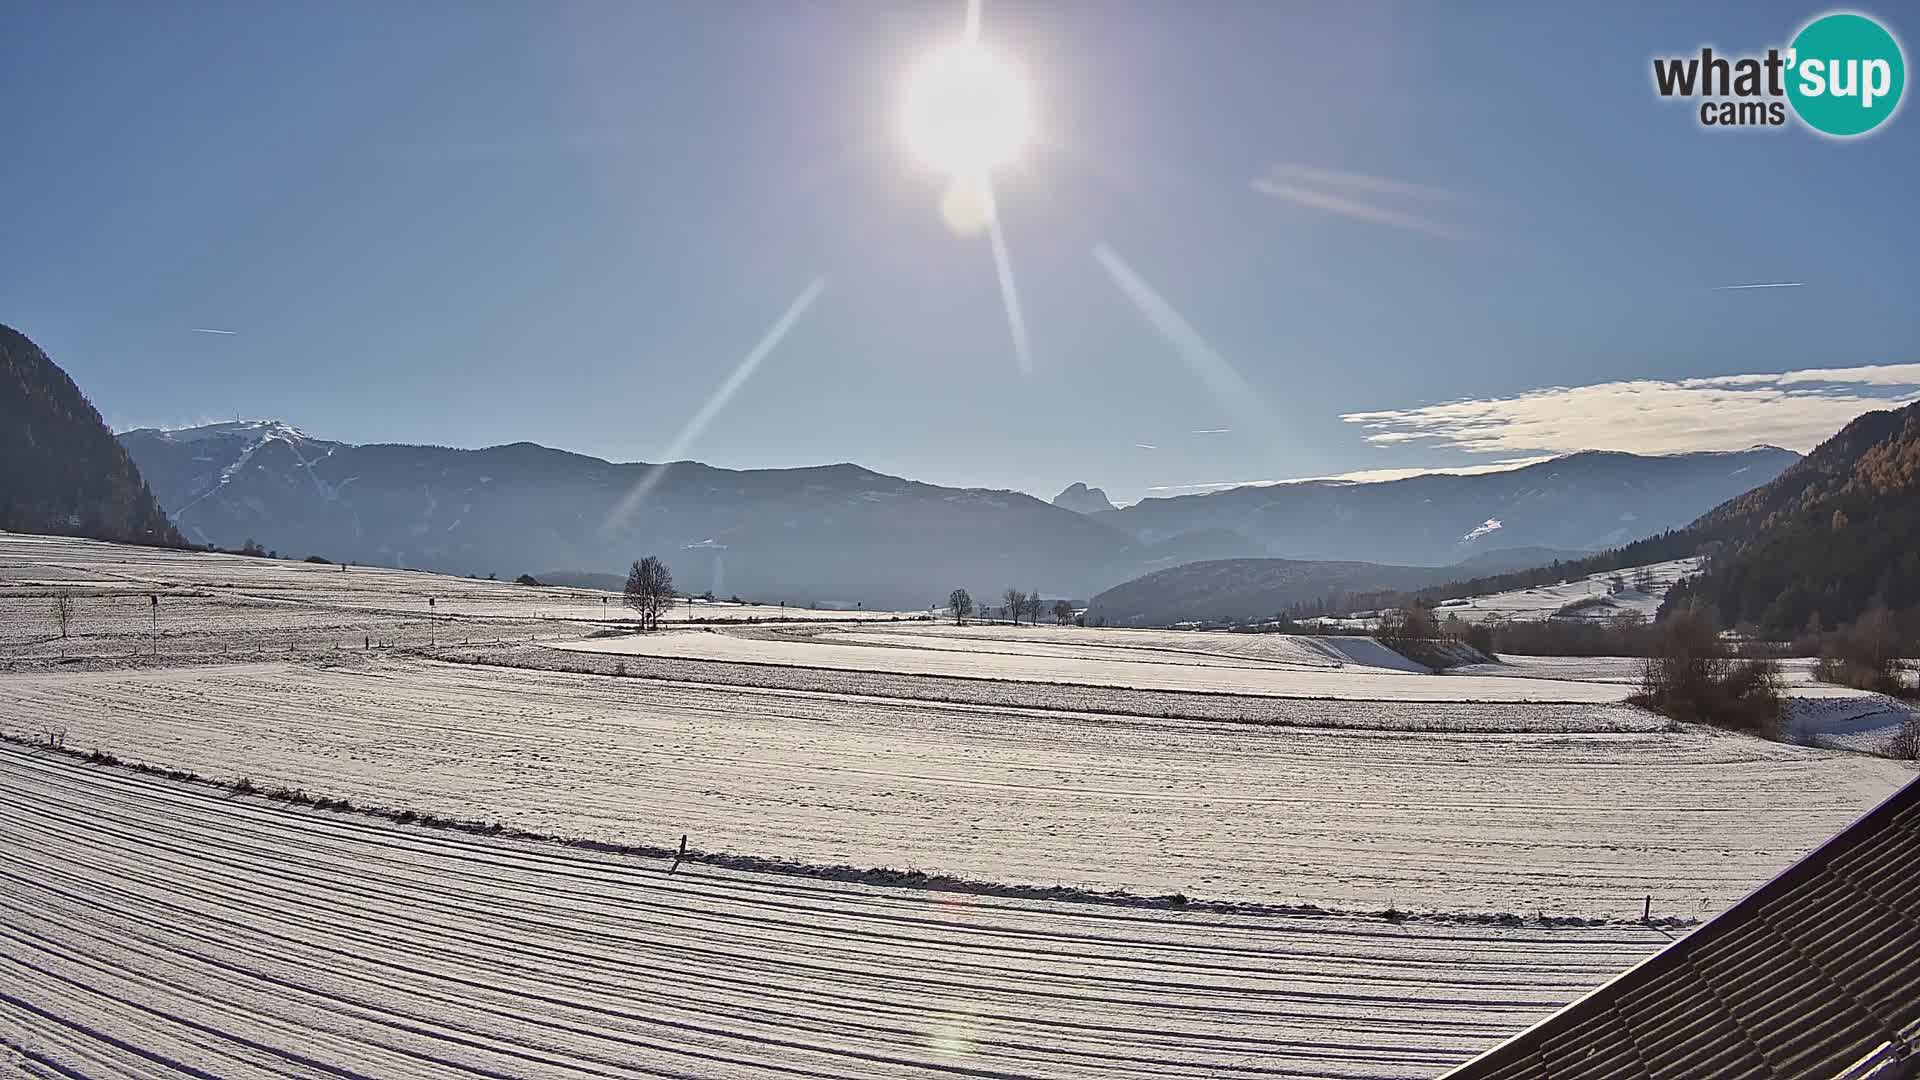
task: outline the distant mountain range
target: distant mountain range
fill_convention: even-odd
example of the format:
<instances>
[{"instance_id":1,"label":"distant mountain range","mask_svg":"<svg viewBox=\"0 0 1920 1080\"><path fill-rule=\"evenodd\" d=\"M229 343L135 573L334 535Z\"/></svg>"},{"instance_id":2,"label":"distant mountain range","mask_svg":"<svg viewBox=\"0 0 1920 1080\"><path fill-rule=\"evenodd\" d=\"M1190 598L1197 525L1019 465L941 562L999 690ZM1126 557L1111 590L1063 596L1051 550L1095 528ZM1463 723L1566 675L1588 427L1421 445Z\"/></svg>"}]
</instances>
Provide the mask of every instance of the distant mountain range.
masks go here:
<instances>
[{"instance_id":1,"label":"distant mountain range","mask_svg":"<svg viewBox=\"0 0 1920 1080\"><path fill-rule=\"evenodd\" d=\"M1337 612L1427 602L1513 590L1679 558L1706 555L1703 571L1666 592L1662 612L1682 603L1705 603L1724 624L1776 639L1843 626L1878 608L1888 610L1909 635L1920 627L1920 402L1893 410L1866 413L1765 484L1732 497L1685 525L1602 552L1579 556L1539 549L1518 549L1469 560L1422 584L1420 568L1262 559L1208 562L1145 576L1095 596L1088 617L1124 624L1161 624L1194 619L1259 618L1300 605Z\"/></svg>"},{"instance_id":2,"label":"distant mountain range","mask_svg":"<svg viewBox=\"0 0 1920 1080\"><path fill-rule=\"evenodd\" d=\"M146 544L178 544L182 542L125 451L72 379L29 339L12 328L0 324L0 530L64 534Z\"/></svg>"},{"instance_id":3,"label":"distant mountain range","mask_svg":"<svg viewBox=\"0 0 1920 1080\"><path fill-rule=\"evenodd\" d=\"M279 422L237 422L176 431L134 430L120 436L190 539L233 547L249 539L279 551L459 573L533 574L545 581L553 570L612 572L649 553L666 559L681 589L755 598L925 609L958 584L978 592L1017 582L1059 590L1084 589L1145 557L1126 536L1079 515L1015 492L943 488L884 475L850 464L778 470L727 470L696 463L620 464L525 443L475 450L399 445L355 445L317 439ZM644 483L646 495L624 507Z\"/></svg>"},{"instance_id":4,"label":"distant mountain range","mask_svg":"<svg viewBox=\"0 0 1920 1080\"><path fill-rule=\"evenodd\" d=\"M525 443L475 450L403 445L355 445L317 438L275 421L239 421L178 430L138 429L119 437L189 540L236 548L249 539L283 552L459 573L614 573L642 554L666 557L681 588L772 599L920 609L940 602L956 585L989 597L1012 585L1083 598L1134 577L1196 561L1270 556L1435 566L1451 564L1510 548L1591 549L1669 526L1777 474L1796 456L1776 449L1663 457L1584 453L1506 473L1426 476L1384 483L1305 482L1148 501L1115 511L1097 488L1062 492L1072 510L1015 492L937 487L845 464L796 469L728 470L695 463L620 464ZM628 514L618 508L643 482L653 486Z\"/></svg>"},{"instance_id":5,"label":"distant mountain range","mask_svg":"<svg viewBox=\"0 0 1920 1080\"><path fill-rule=\"evenodd\" d=\"M1792 451L1764 446L1741 451L1650 456L1613 452L1582 452L1507 471L1470 475L1432 474L1385 482L1308 481L1145 500L1097 518L1150 545L1199 530L1233 534L1246 542L1245 555L1427 566L1452 564L1491 549L1534 547L1563 551L1599 550L1686 525L1708 508L1769 481L1799 459Z\"/></svg>"}]
</instances>

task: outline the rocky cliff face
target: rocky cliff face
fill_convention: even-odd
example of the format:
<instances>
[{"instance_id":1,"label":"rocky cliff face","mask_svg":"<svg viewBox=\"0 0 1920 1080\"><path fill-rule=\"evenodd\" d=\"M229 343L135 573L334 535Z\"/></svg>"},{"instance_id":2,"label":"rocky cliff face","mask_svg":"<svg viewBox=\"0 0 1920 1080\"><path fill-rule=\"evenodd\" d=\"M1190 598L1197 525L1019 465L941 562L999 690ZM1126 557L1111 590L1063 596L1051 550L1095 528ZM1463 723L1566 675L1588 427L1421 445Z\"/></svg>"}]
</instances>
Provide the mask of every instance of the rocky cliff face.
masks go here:
<instances>
[{"instance_id":1,"label":"rocky cliff face","mask_svg":"<svg viewBox=\"0 0 1920 1080\"><path fill-rule=\"evenodd\" d=\"M1079 513L1089 515L1112 511L1116 509L1103 489L1076 482L1063 490L1051 500L1052 505Z\"/></svg>"}]
</instances>

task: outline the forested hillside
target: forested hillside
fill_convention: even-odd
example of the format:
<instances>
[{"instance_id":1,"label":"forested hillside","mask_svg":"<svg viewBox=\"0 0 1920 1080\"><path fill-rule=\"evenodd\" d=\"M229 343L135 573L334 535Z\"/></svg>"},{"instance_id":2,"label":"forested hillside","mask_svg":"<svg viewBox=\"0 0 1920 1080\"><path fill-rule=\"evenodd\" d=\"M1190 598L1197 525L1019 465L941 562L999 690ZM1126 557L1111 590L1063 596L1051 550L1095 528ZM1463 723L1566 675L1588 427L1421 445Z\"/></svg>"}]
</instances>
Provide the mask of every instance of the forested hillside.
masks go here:
<instances>
[{"instance_id":1,"label":"forested hillside","mask_svg":"<svg viewBox=\"0 0 1920 1080\"><path fill-rule=\"evenodd\" d=\"M1713 605L1726 625L1751 626L1770 636L1793 634L1817 625L1831 629L1880 606L1912 618L1920 615L1920 407L1919 403L1897 410L1864 414L1770 483L1714 509L1688 530L1701 540L1719 540L1722 546L1700 577L1669 595L1668 605L1696 599Z\"/></svg>"},{"instance_id":2,"label":"forested hillside","mask_svg":"<svg viewBox=\"0 0 1920 1080\"><path fill-rule=\"evenodd\" d=\"M0 325L0 530L73 535L138 543L177 545L182 541L140 476L138 469L73 380L27 337L8 326Z\"/></svg>"}]
</instances>

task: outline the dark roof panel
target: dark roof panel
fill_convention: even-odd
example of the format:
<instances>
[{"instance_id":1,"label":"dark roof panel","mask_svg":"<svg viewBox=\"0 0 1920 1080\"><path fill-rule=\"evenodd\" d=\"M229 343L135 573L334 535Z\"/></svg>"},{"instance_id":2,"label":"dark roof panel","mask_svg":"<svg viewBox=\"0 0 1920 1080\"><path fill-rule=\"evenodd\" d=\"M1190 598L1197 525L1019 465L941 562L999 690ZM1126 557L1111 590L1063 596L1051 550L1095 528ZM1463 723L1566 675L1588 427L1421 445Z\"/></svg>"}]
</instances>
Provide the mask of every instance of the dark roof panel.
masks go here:
<instances>
[{"instance_id":1,"label":"dark roof panel","mask_svg":"<svg viewBox=\"0 0 1920 1080\"><path fill-rule=\"evenodd\" d=\"M1719 916L1560 1012L1479 1057L1445 1074L1443 1080L1658 1080L1701 1077L1776 1080L1836 1077L1890 1044L1899 1067L1875 1077L1920 1076L1920 852L1920 780L1915 780L1844 831Z\"/></svg>"}]
</instances>

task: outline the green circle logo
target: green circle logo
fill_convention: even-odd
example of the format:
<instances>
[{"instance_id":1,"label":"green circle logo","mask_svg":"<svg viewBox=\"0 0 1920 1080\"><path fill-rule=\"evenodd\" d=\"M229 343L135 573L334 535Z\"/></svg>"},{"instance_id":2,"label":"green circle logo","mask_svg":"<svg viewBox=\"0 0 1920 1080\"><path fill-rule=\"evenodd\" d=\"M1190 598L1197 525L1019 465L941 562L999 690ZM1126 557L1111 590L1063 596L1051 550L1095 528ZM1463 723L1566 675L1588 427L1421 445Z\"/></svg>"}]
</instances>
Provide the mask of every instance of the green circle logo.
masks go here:
<instances>
[{"instance_id":1,"label":"green circle logo","mask_svg":"<svg viewBox=\"0 0 1920 1080\"><path fill-rule=\"evenodd\" d=\"M1875 20L1855 13L1834 13L1817 18L1801 30L1791 43L1788 62L1790 70L1787 91L1792 107L1801 120L1819 132L1836 137L1853 137L1872 131L1895 113L1904 89L1904 56L1897 40Z\"/></svg>"}]
</instances>

